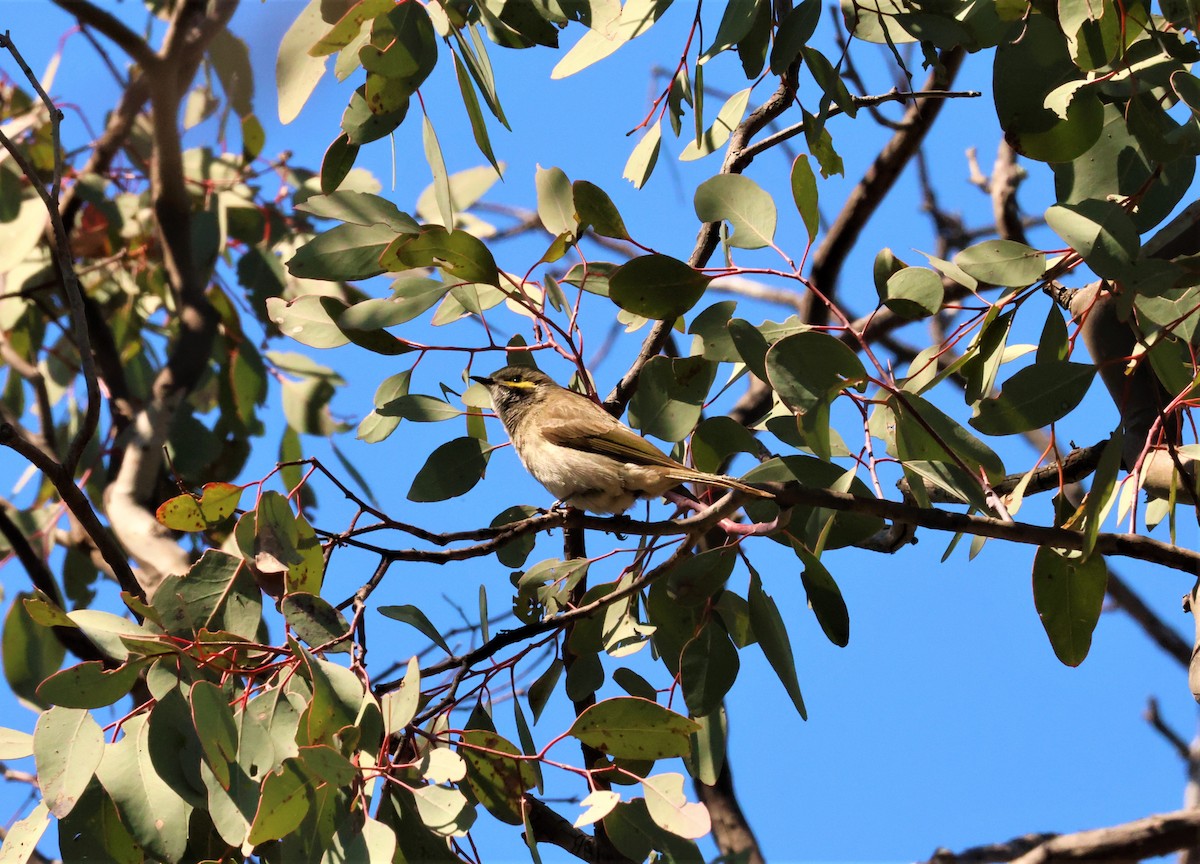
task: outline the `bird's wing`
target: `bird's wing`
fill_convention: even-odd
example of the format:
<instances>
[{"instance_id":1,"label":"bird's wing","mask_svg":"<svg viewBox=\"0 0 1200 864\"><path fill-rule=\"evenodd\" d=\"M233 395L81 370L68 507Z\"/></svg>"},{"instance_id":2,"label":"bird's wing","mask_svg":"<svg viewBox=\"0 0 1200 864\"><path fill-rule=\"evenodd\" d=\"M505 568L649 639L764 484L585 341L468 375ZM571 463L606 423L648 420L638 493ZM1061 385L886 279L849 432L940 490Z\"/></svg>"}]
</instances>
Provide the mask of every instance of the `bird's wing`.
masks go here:
<instances>
[{"instance_id":1,"label":"bird's wing","mask_svg":"<svg viewBox=\"0 0 1200 864\"><path fill-rule=\"evenodd\" d=\"M571 393L583 405L566 403L560 406L543 405L542 431L547 440L554 444L585 452L600 454L633 464L669 467L683 467L652 444L609 415L601 408L582 395Z\"/></svg>"}]
</instances>

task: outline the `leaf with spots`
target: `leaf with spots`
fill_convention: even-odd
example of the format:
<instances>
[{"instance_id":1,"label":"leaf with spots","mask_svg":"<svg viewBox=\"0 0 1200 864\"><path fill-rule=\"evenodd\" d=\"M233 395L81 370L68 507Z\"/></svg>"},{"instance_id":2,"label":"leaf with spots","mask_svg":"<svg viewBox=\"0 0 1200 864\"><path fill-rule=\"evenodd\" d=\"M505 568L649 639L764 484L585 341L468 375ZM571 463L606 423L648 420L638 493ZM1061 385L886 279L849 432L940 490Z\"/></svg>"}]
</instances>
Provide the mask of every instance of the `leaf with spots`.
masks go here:
<instances>
[{"instance_id":1,"label":"leaf with spots","mask_svg":"<svg viewBox=\"0 0 1200 864\"><path fill-rule=\"evenodd\" d=\"M701 728L696 722L648 700L635 697L616 697L599 702L580 714L568 733L590 747L617 758L655 759L685 756L690 752L690 736Z\"/></svg>"}]
</instances>

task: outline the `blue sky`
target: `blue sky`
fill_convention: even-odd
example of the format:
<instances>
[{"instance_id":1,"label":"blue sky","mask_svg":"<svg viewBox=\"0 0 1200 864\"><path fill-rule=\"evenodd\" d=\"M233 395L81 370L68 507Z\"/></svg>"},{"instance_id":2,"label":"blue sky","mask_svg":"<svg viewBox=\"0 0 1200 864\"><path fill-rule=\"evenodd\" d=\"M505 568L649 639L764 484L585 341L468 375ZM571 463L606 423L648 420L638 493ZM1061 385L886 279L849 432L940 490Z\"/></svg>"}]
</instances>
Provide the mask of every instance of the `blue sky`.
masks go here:
<instances>
[{"instance_id":1,"label":"blue sky","mask_svg":"<svg viewBox=\"0 0 1200 864\"><path fill-rule=\"evenodd\" d=\"M1197 717L1183 670L1157 650L1121 612L1102 617L1089 658L1076 670L1056 661L1034 610L1029 586L1033 550L990 543L970 562L965 542L940 564L949 536L922 531L919 544L890 557L847 549L823 558L845 596L851 619L851 644L842 650L827 642L806 606L797 559L764 541L749 551L788 623L810 720L802 723L760 653L748 649L729 702L731 753L738 792L769 860L901 861L1035 831L1067 831L1113 824L1181 806L1184 775L1178 758L1141 718L1147 697L1157 696L1166 720L1190 738ZM684 165L674 159L682 145L668 136L654 177L640 194L620 177L637 126L663 82L652 75L654 65L674 67L691 19L680 2L649 33L606 61L562 82L548 79L558 55L544 51L491 52L512 133L490 123L496 155L509 167L487 199L532 208L537 164L597 183L615 199L633 236L660 251L686 259L699 226L690 202L693 186L719 169L719 156ZM394 517L445 530L483 525L510 503L550 504L548 494L522 472L510 448L495 451L486 479L468 495L440 505L412 505L403 498L412 477L436 443L464 433L453 424L404 425L384 443L369 446L344 435L337 445L364 474ZM352 86L326 79L297 121L281 129L276 118L273 70L279 35L302 6L299 2L243 3L232 28L250 44L256 75L256 109L267 131L266 154L292 149L296 165L318 166ZM984 170L989 170L1000 135L988 95L990 55L970 57L957 84L984 90L984 99L948 103L927 149L943 204L977 226L991 218L988 198L968 183L964 149L977 145ZM486 586L493 611L508 605L508 571L492 559L445 567L395 568L375 601L419 604L446 629L460 623L452 603L473 613L480 584ZM933 246L928 220L919 213L911 168L869 226L843 271L841 290L853 312L866 312L876 303L870 268L876 250L887 245L913 264ZM415 110L393 138L365 147L359 163L376 173L386 195L407 211L430 180ZM96 129L117 92L79 35L71 37L52 93L81 108ZM443 63L422 92L452 172L480 165L449 67ZM3 24L36 70L42 70L70 21L49 3L6 1ZM370 409L375 384L401 367L352 347L315 355L351 381L334 410L353 422ZM846 178L820 186L824 215L829 219L887 135L864 118L831 122L835 144L846 160ZM1178 598L1190 588L1184 575L1114 560L1113 564L1169 622L1186 629ZM767 153L747 172L780 201L780 242L799 252L803 230L787 206L787 158ZM1113 427L1116 414L1097 386L1083 415L1061 425L1059 439L1091 444ZM375 669L389 650L402 659L424 646L414 632L376 615L369 620ZM372 562L339 552L328 578L327 596L338 601L363 582ZM602 393L611 387L640 342L641 334L620 335L609 357L593 369ZM437 383L459 384L460 356L422 362L412 390L438 394ZM499 246L500 267L523 273L545 248L541 238ZM1048 169L1033 164L1020 201L1035 214L1053 202ZM873 93L891 89L881 52L861 44L854 51ZM513 831L485 828L479 829L497 845L489 860L519 860L525 855ZM707 71L709 87L731 91L744 86L731 58L718 58ZM329 489L322 491L318 522L337 529L348 516ZM0 821L20 813L26 790L14 783L0 789ZM564 729L569 717L561 704L546 715L534 733L543 742ZM1010 471L1024 469L1036 458L1021 442L1007 442L1002 454ZM4 724L30 730L36 716L0 696ZM750 320L785 318L787 310L741 301L737 314ZM12 563L0 573L8 597L28 585L24 572ZM276 441L269 436L255 454L255 478L270 469ZM557 535L543 538L529 562L562 554ZM418 332L445 341L474 338L470 327ZM69 109L63 136L76 144L87 136ZM1036 340L1046 306L1025 321L1025 340ZM590 347L602 344L607 326L599 316L588 331ZM7 456L0 471L8 492L20 468ZM1030 504L1021 517L1045 521L1045 507ZM1182 525L1179 542L1195 546L1195 526ZM307 441L311 454L329 457L326 443ZM817 42L828 47L832 26L825 20ZM1060 244L1044 232L1031 240L1051 248ZM496 423L489 432L498 444L504 435Z\"/></svg>"}]
</instances>

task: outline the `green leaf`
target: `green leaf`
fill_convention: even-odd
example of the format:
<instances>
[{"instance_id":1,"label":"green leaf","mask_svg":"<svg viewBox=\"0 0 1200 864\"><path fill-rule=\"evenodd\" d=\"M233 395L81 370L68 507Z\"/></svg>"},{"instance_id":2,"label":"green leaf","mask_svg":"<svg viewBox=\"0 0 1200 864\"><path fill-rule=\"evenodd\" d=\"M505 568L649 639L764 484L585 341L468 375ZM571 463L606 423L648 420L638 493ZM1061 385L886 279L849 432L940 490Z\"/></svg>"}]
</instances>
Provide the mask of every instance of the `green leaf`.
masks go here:
<instances>
[{"instance_id":1,"label":"green leaf","mask_svg":"<svg viewBox=\"0 0 1200 864\"><path fill-rule=\"evenodd\" d=\"M1196 159L1189 151L1166 164L1150 158L1129 128L1124 114L1116 106L1108 105L1103 108L1103 128L1098 140L1079 158L1067 164L1051 164L1055 174L1055 190L1059 204L1073 204L1089 199L1105 200L1112 196L1136 198L1138 206L1129 216L1138 231L1144 233L1168 216L1191 187L1196 168Z\"/></svg>"},{"instance_id":2,"label":"green leaf","mask_svg":"<svg viewBox=\"0 0 1200 864\"><path fill-rule=\"evenodd\" d=\"M1017 151L1039 161L1068 163L1084 154L1099 137L1103 123L1103 108L1094 87L1077 91L1066 109L1065 119L1046 106L1047 99L1058 87L1083 79L1084 75L1071 59L1063 36L1054 20L1044 15L1031 15L1024 23L1020 39L1004 39L996 49L993 73L997 116L1008 139Z\"/></svg>"},{"instance_id":3,"label":"green leaf","mask_svg":"<svg viewBox=\"0 0 1200 864\"><path fill-rule=\"evenodd\" d=\"M86 661L58 672L45 679L38 688L37 695L43 702L71 708L99 708L113 705L130 692L147 662L130 662L109 670L101 661Z\"/></svg>"},{"instance_id":4,"label":"green leaf","mask_svg":"<svg viewBox=\"0 0 1200 864\"><path fill-rule=\"evenodd\" d=\"M247 837L247 842L254 845L285 837L300 827L315 802L310 786L311 782L300 767L301 761L295 758L288 758L278 771L268 774L262 782L262 794Z\"/></svg>"},{"instance_id":5,"label":"green leaf","mask_svg":"<svg viewBox=\"0 0 1200 864\"><path fill-rule=\"evenodd\" d=\"M774 601L763 589L761 581L757 574L752 573L748 597L751 625L764 654L775 671L802 719L808 719L797 678L790 640L783 620Z\"/></svg>"},{"instance_id":6,"label":"green leaf","mask_svg":"<svg viewBox=\"0 0 1200 864\"><path fill-rule=\"evenodd\" d=\"M485 120L480 109L479 103L467 69L457 53L451 52L460 93L464 107L467 111L474 139L480 151L499 174L500 168L493 151Z\"/></svg>"},{"instance_id":7,"label":"green leaf","mask_svg":"<svg viewBox=\"0 0 1200 864\"><path fill-rule=\"evenodd\" d=\"M33 747L39 787L44 801L55 816L62 818L70 812L92 779L104 753L104 733L89 712L85 710L55 706L42 713L35 724Z\"/></svg>"},{"instance_id":8,"label":"green leaf","mask_svg":"<svg viewBox=\"0 0 1200 864\"><path fill-rule=\"evenodd\" d=\"M396 239L394 230L383 224L364 225L343 224L324 232L298 248L296 252L286 263L289 272L295 277L334 281L349 281L365 279L383 273L385 268L380 262L380 256L393 242L413 238L407 233Z\"/></svg>"},{"instance_id":9,"label":"green leaf","mask_svg":"<svg viewBox=\"0 0 1200 864\"><path fill-rule=\"evenodd\" d=\"M631 239L619 212L609 196L599 187L587 181L580 180L572 183L571 188L574 207L579 223L580 233L589 227L596 233L601 236L624 240Z\"/></svg>"},{"instance_id":10,"label":"green leaf","mask_svg":"<svg viewBox=\"0 0 1200 864\"><path fill-rule=\"evenodd\" d=\"M343 614L318 595L301 591L287 593L280 603L280 608L288 624L301 639L314 649L338 639L343 640L325 650L335 653L350 653L352 644L345 637L349 634L350 626Z\"/></svg>"},{"instance_id":11,"label":"green leaf","mask_svg":"<svg viewBox=\"0 0 1200 864\"><path fill-rule=\"evenodd\" d=\"M844 163L833 144L831 134L822 120L802 110L804 133L810 154L817 159L822 177L827 178L831 176L844 174Z\"/></svg>"},{"instance_id":12,"label":"green leaf","mask_svg":"<svg viewBox=\"0 0 1200 864\"><path fill-rule=\"evenodd\" d=\"M698 606L707 602L722 589L732 573L737 560L736 549L731 546L707 550L679 561L668 573L667 584L670 595L674 601L687 606ZM703 712L692 712L702 716Z\"/></svg>"},{"instance_id":13,"label":"green leaf","mask_svg":"<svg viewBox=\"0 0 1200 864\"><path fill-rule=\"evenodd\" d=\"M34 622L23 600L34 595L22 591L16 595L5 616L0 653L3 662L5 678L14 694L33 705L49 707L37 694L37 688L46 678L60 668L65 656L65 648L49 627Z\"/></svg>"},{"instance_id":14,"label":"green leaf","mask_svg":"<svg viewBox=\"0 0 1200 864\"><path fill-rule=\"evenodd\" d=\"M482 477L487 465L488 443L472 437L461 437L445 443L436 448L416 475L407 496L410 501L419 502L443 501L464 494L474 487Z\"/></svg>"},{"instance_id":15,"label":"green leaf","mask_svg":"<svg viewBox=\"0 0 1200 864\"><path fill-rule=\"evenodd\" d=\"M1040 279L1045 269L1045 254L1017 241L999 239L986 241L968 247L955 256L954 262L972 277L982 282L1005 287L1024 287Z\"/></svg>"},{"instance_id":16,"label":"green leaf","mask_svg":"<svg viewBox=\"0 0 1200 864\"><path fill-rule=\"evenodd\" d=\"M512 568L521 568L536 544L536 534L527 533L503 544L496 549L497 558L502 565ZM522 521L536 514L538 509L525 505L515 505L504 510L493 519L489 527L500 528L513 523Z\"/></svg>"},{"instance_id":17,"label":"green leaf","mask_svg":"<svg viewBox=\"0 0 1200 864\"><path fill-rule=\"evenodd\" d=\"M555 658L546 669L530 686L527 692L527 698L536 723L540 717L561 676L564 667L562 660Z\"/></svg>"},{"instance_id":18,"label":"green leaf","mask_svg":"<svg viewBox=\"0 0 1200 864\"><path fill-rule=\"evenodd\" d=\"M701 183L694 196L694 205L697 216L703 223L728 221L735 233L726 240L730 246L747 249L763 248L772 244L776 227L777 211L772 197L750 178L740 174L719 174Z\"/></svg>"},{"instance_id":19,"label":"green leaf","mask_svg":"<svg viewBox=\"0 0 1200 864\"><path fill-rule=\"evenodd\" d=\"M700 417L716 372L716 364L699 357L677 358L654 357L645 365L639 378L638 387L630 401L629 416L630 424L645 434L669 441L681 441L693 430Z\"/></svg>"},{"instance_id":20,"label":"green leaf","mask_svg":"<svg viewBox=\"0 0 1200 864\"><path fill-rule=\"evenodd\" d=\"M50 812L44 801L39 801L26 816L12 823L8 826L3 846L0 850L0 861L4 864L41 860L45 860L37 852L37 846L49 825Z\"/></svg>"},{"instance_id":21,"label":"green leaf","mask_svg":"<svg viewBox=\"0 0 1200 864\"><path fill-rule=\"evenodd\" d=\"M680 680L684 699L690 713L698 717L708 716L717 710L736 679L740 666L738 652L722 626L710 620L684 648L680 660Z\"/></svg>"},{"instance_id":22,"label":"green leaf","mask_svg":"<svg viewBox=\"0 0 1200 864\"><path fill-rule=\"evenodd\" d=\"M502 821L515 825L521 823L522 799L524 793L538 784L538 776L533 762L521 759L507 758L505 754L516 758L523 754L515 746L497 733L476 729L465 732L461 737L459 751L467 766L467 781L476 799L493 815Z\"/></svg>"},{"instance_id":23,"label":"green leaf","mask_svg":"<svg viewBox=\"0 0 1200 864\"><path fill-rule=\"evenodd\" d=\"M633 184L635 189L641 189L649 179L657 160L661 143L661 121L656 121L646 132L634 147L626 163L622 176Z\"/></svg>"},{"instance_id":24,"label":"green leaf","mask_svg":"<svg viewBox=\"0 0 1200 864\"><path fill-rule=\"evenodd\" d=\"M353 167L360 149L358 145L350 143L348 135L343 132L328 147L322 160L320 172L320 188L323 194L329 194L337 190Z\"/></svg>"},{"instance_id":25,"label":"green leaf","mask_svg":"<svg viewBox=\"0 0 1200 864\"><path fill-rule=\"evenodd\" d=\"M280 122L286 125L296 118L324 74L326 63L324 57L313 57L308 50L326 29L321 14L321 0L311 0L294 21L282 38L276 62L276 81L278 93L278 113Z\"/></svg>"},{"instance_id":26,"label":"green leaf","mask_svg":"<svg viewBox=\"0 0 1200 864\"><path fill-rule=\"evenodd\" d=\"M474 807L461 792L456 789L439 786L425 786L413 790L417 813L425 826L438 834L445 836L463 836L477 818Z\"/></svg>"},{"instance_id":27,"label":"green leaf","mask_svg":"<svg viewBox=\"0 0 1200 864\"><path fill-rule=\"evenodd\" d=\"M926 317L938 313L944 300L944 288L941 277L931 269L916 267L907 267L891 275L886 282L886 293L879 299L890 309L903 317L913 319Z\"/></svg>"},{"instance_id":28,"label":"green leaf","mask_svg":"<svg viewBox=\"0 0 1200 864\"><path fill-rule=\"evenodd\" d=\"M352 95L343 114L341 126L347 137L349 144L358 146L373 142L388 135L396 129L405 118L410 104L408 100L404 100L395 110L381 114L373 111L366 98L367 84L362 84Z\"/></svg>"},{"instance_id":29,"label":"green leaf","mask_svg":"<svg viewBox=\"0 0 1200 864\"><path fill-rule=\"evenodd\" d=\"M305 295L288 301L280 297L268 298L266 304L268 317L279 329L281 333L307 346L320 349L339 347L349 343L349 339L330 315L328 305L320 295Z\"/></svg>"},{"instance_id":30,"label":"green leaf","mask_svg":"<svg viewBox=\"0 0 1200 864\"><path fill-rule=\"evenodd\" d=\"M427 225L416 235L400 235L387 245L379 259L381 268L394 272L423 267L437 267L453 278L468 283L477 282L499 287L499 272L491 252L478 238L462 230L449 231L442 226Z\"/></svg>"},{"instance_id":31,"label":"green leaf","mask_svg":"<svg viewBox=\"0 0 1200 864\"><path fill-rule=\"evenodd\" d=\"M1035 605L1058 660L1069 666L1078 666L1087 656L1095 627L1099 620L1107 585L1107 567L1101 555L1094 555L1089 558L1069 557L1075 553L1064 553L1047 546L1041 546L1036 553L1033 568L1033 584Z\"/></svg>"},{"instance_id":32,"label":"green leaf","mask_svg":"<svg viewBox=\"0 0 1200 864\"><path fill-rule=\"evenodd\" d=\"M438 422L462 416L463 411L435 397L419 394L404 394L385 403L377 409L382 416L395 416L414 422Z\"/></svg>"},{"instance_id":33,"label":"green leaf","mask_svg":"<svg viewBox=\"0 0 1200 864\"><path fill-rule=\"evenodd\" d=\"M552 167L547 169L537 165L535 176L535 183L537 198L537 212L544 228L552 236L565 236L567 242L573 242L580 228L576 218L571 182L565 173L560 168Z\"/></svg>"},{"instance_id":34,"label":"green leaf","mask_svg":"<svg viewBox=\"0 0 1200 864\"><path fill-rule=\"evenodd\" d=\"M749 32L755 20L757 12L758 0L730 0L726 7L712 44L698 59L697 63L705 63L710 59L740 42Z\"/></svg>"},{"instance_id":35,"label":"green leaf","mask_svg":"<svg viewBox=\"0 0 1200 864\"><path fill-rule=\"evenodd\" d=\"M310 196L294 208L324 219L333 219L362 226L384 225L400 233L418 233L421 226L409 215L399 210L393 202L374 194L359 191L345 190Z\"/></svg>"},{"instance_id":36,"label":"green leaf","mask_svg":"<svg viewBox=\"0 0 1200 864\"><path fill-rule=\"evenodd\" d=\"M708 809L703 804L687 801L683 789L684 776L677 773L668 773L645 778L643 784L647 809L651 817L658 826L674 835L688 839L698 839L707 835L711 829L711 821Z\"/></svg>"},{"instance_id":37,"label":"green leaf","mask_svg":"<svg viewBox=\"0 0 1200 864\"><path fill-rule=\"evenodd\" d=\"M793 543L793 549L804 565L802 581L811 607L824 633L831 642L839 647L844 647L848 644L850 623L844 599L836 582L817 556L800 544Z\"/></svg>"},{"instance_id":38,"label":"green leaf","mask_svg":"<svg viewBox=\"0 0 1200 864\"><path fill-rule=\"evenodd\" d=\"M609 297L621 308L647 318L662 320L673 320L691 309L702 297L711 279L683 262L665 255L652 254L633 258L615 270L609 278Z\"/></svg>"},{"instance_id":39,"label":"green leaf","mask_svg":"<svg viewBox=\"0 0 1200 864\"><path fill-rule=\"evenodd\" d=\"M1064 417L1078 406L1092 383L1096 370L1094 365L1061 361L1034 364L1018 371L1004 383L1001 393L995 398L982 400L977 407L977 414L968 421L976 430L989 435L1004 435L1020 433L1043 427Z\"/></svg>"},{"instance_id":40,"label":"green leaf","mask_svg":"<svg viewBox=\"0 0 1200 864\"><path fill-rule=\"evenodd\" d=\"M455 211L450 189L447 170L441 148L431 122L426 114L422 114L423 139L426 159L432 171L435 196L442 225L449 230L455 226Z\"/></svg>"},{"instance_id":41,"label":"green leaf","mask_svg":"<svg viewBox=\"0 0 1200 864\"><path fill-rule=\"evenodd\" d=\"M452 655L453 653L438 629L434 626L420 609L413 605L388 605L379 607L379 613L387 617L413 626L447 654Z\"/></svg>"},{"instance_id":42,"label":"green leaf","mask_svg":"<svg viewBox=\"0 0 1200 864\"><path fill-rule=\"evenodd\" d=\"M811 38L819 21L822 8L820 0L802 0L780 21L774 40L770 55L770 71L776 75L783 75Z\"/></svg>"},{"instance_id":43,"label":"green leaf","mask_svg":"<svg viewBox=\"0 0 1200 864\"><path fill-rule=\"evenodd\" d=\"M184 576L172 575L163 580L154 596L153 607L158 611L168 634L192 638L202 628L212 631L224 630L249 639L256 637L261 619L262 605L260 592L242 559L221 551L211 549L206 551Z\"/></svg>"},{"instance_id":44,"label":"green leaf","mask_svg":"<svg viewBox=\"0 0 1200 864\"><path fill-rule=\"evenodd\" d=\"M601 701L589 707L576 718L568 733L585 744L615 758L656 759L683 756L690 751L690 735L699 730L698 724L653 702L633 697L616 697Z\"/></svg>"},{"instance_id":45,"label":"green leaf","mask_svg":"<svg viewBox=\"0 0 1200 864\"><path fill-rule=\"evenodd\" d=\"M740 123L748 105L751 88L746 88L730 96L719 111L713 125L703 132L696 141L690 142L679 155L680 161L692 161L708 155L722 147L728 140L733 131Z\"/></svg>"},{"instance_id":46,"label":"green leaf","mask_svg":"<svg viewBox=\"0 0 1200 864\"><path fill-rule=\"evenodd\" d=\"M672 0L628 0L622 8L619 16L607 26L588 30L581 38L559 61L551 72L551 79L557 80L570 76L611 55L627 42L647 32L671 4Z\"/></svg>"},{"instance_id":47,"label":"green leaf","mask_svg":"<svg viewBox=\"0 0 1200 864\"><path fill-rule=\"evenodd\" d=\"M814 242L819 230L818 190L815 177L807 155L801 154L794 160L791 171L790 182L793 199L807 231L810 244ZM797 9L788 15L790 19ZM809 5L809 0L801 5Z\"/></svg>"},{"instance_id":48,"label":"green leaf","mask_svg":"<svg viewBox=\"0 0 1200 864\"><path fill-rule=\"evenodd\" d=\"M836 338L818 331L808 331L787 336L775 343L766 354L765 369L769 381L784 403L794 411L803 412L828 402L844 389L852 388L862 392L865 388L867 377L866 371L854 351Z\"/></svg>"},{"instance_id":49,"label":"green leaf","mask_svg":"<svg viewBox=\"0 0 1200 864\"><path fill-rule=\"evenodd\" d=\"M6 761L20 759L33 755L33 738L31 734L12 729L0 727L0 760Z\"/></svg>"},{"instance_id":50,"label":"green leaf","mask_svg":"<svg viewBox=\"0 0 1200 864\"><path fill-rule=\"evenodd\" d=\"M225 789L229 789L231 777L230 768L237 764L239 744L239 732L228 697L218 685L205 681L198 681L192 685L189 696L193 720L206 763Z\"/></svg>"},{"instance_id":51,"label":"green leaf","mask_svg":"<svg viewBox=\"0 0 1200 864\"><path fill-rule=\"evenodd\" d=\"M857 110L857 106L844 82L832 63L818 50L807 45L802 48L802 53L810 74L822 89L827 99L833 102L848 116L853 118Z\"/></svg>"},{"instance_id":52,"label":"green leaf","mask_svg":"<svg viewBox=\"0 0 1200 864\"><path fill-rule=\"evenodd\" d=\"M111 797L99 782L93 782L88 786L76 807L59 824L58 840L63 861L102 861L106 864L144 864L147 855L135 842L128 830L122 823L119 814Z\"/></svg>"},{"instance_id":53,"label":"green leaf","mask_svg":"<svg viewBox=\"0 0 1200 864\"><path fill-rule=\"evenodd\" d=\"M1133 275L1135 263L1140 249L1140 237L1131 219L1124 209L1113 201L1089 199L1074 204L1054 205L1047 210L1045 216L1047 224L1079 254L1097 276L1107 279L1126 279Z\"/></svg>"},{"instance_id":54,"label":"green leaf","mask_svg":"<svg viewBox=\"0 0 1200 864\"><path fill-rule=\"evenodd\" d=\"M962 368L962 374L966 382L965 395L968 404L975 403L991 394L1001 363L1016 310L993 316L990 309L976 342L972 347L972 354ZM1062 322L1061 312L1052 307L1049 312ZM1045 329L1038 345L1045 344ZM1064 359L1056 357L1050 359Z\"/></svg>"},{"instance_id":55,"label":"green leaf","mask_svg":"<svg viewBox=\"0 0 1200 864\"><path fill-rule=\"evenodd\" d=\"M388 0L358 0L350 5L337 21L309 50L310 55L316 57L328 56L350 45L366 22L387 12L392 5Z\"/></svg>"},{"instance_id":56,"label":"green leaf","mask_svg":"<svg viewBox=\"0 0 1200 864\"><path fill-rule=\"evenodd\" d=\"M697 780L706 785L715 786L722 772L726 756L728 723L725 709L721 707L710 715L696 718L702 729L693 736L692 751L686 762L690 774Z\"/></svg>"}]
</instances>

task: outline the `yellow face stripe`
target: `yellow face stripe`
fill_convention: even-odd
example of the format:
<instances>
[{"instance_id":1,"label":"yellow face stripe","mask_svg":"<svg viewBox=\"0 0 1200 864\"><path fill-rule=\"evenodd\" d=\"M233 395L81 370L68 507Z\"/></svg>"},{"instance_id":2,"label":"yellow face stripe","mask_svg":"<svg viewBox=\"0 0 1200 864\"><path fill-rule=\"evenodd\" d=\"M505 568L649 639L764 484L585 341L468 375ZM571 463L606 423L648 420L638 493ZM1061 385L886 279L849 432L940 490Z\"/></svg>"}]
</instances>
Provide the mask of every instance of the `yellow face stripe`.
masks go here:
<instances>
[{"instance_id":1,"label":"yellow face stripe","mask_svg":"<svg viewBox=\"0 0 1200 864\"><path fill-rule=\"evenodd\" d=\"M496 382L502 386L515 389L533 389L537 386L534 382L524 381L512 381L500 380Z\"/></svg>"}]
</instances>

